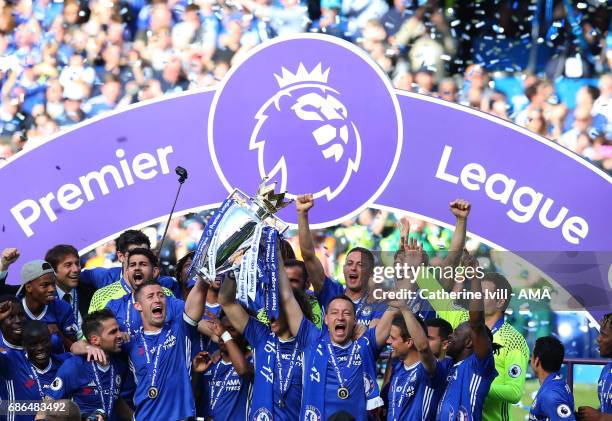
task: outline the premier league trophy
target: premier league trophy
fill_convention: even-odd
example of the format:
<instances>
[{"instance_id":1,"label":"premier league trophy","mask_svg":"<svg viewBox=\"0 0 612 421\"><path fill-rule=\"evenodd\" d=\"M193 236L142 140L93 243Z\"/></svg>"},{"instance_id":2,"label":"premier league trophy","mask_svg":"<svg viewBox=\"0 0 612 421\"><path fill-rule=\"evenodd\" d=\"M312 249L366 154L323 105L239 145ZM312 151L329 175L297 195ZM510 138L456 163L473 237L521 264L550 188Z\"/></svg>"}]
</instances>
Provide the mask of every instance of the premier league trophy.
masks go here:
<instances>
[{"instance_id":1,"label":"premier league trophy","mask_svg":"<svg viewBox=\"0 0 612 421\"><path fill-rule=\"evenodd\" d=\"M200 240L187 279L192 279L198 276L210 283L217 276L231 271L236 277L237 291L236 298L245 305L257 308L265 308L269 317L278 318L278 288L277 241L280 236L289 226L274 215L279 210L292 202L285 200L285 193L274 194L275 183L267 186L265 178L260 185L254 198L249 197L238 189L234 190L216 211L208 222Z\"/></svg>"}]
</instances>

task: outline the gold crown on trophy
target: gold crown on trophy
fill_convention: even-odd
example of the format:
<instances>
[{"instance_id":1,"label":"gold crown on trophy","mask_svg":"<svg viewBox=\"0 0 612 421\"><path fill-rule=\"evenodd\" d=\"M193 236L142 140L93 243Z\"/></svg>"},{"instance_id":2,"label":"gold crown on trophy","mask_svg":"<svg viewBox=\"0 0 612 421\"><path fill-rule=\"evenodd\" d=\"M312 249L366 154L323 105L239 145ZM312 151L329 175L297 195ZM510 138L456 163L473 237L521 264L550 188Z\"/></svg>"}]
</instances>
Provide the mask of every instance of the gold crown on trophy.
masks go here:
<instances>
[{"instance_id":1,"label":"gold crown on trophy","mask_svg":"<svg viewBox=\"0 0 612 421\"><path fill-rule=\"evenodd\" d=\"M268 177L264 177L259 186L254 201L264 208L271 215L282 209L292 203L294 199L286 200L285 199L286 192L275 194L274 190L276 186L277 182L267 185Z\"/></svg>"}]
</instances>

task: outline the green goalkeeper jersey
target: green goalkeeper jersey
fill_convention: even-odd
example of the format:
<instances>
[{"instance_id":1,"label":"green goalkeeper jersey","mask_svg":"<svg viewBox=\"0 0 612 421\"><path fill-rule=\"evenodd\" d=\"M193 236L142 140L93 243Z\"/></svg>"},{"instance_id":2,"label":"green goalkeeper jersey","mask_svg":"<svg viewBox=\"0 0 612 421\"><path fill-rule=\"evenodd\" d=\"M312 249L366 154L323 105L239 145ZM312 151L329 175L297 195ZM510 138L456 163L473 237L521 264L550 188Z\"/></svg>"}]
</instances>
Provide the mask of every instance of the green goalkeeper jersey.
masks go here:
<instances>
[{"instance_id":1,"label":"green goalkeeper jersey","mask_svg":"<svg viewBox=\"0 0 612 421\"><path fill-rule=\"evenodd\" d=\"M521 398L524 388L526 371L530 353L526 340L512 325L505 321L498 325L499 329L494 329L493 336L494 342L502 346L498 353L494 355L495 367L498 373L491 386L483 407L483 421L507 421L512 420L511 405L518 402ZM469 312L458 306L452 300L438 299L429 301L439 317L448 321L454 329L461 323L468 321L469 317ZM419 288L431 291L441 290L442 287L437 280L432 277L421 277L416 278Z\"/></svg>"}]
</instances>

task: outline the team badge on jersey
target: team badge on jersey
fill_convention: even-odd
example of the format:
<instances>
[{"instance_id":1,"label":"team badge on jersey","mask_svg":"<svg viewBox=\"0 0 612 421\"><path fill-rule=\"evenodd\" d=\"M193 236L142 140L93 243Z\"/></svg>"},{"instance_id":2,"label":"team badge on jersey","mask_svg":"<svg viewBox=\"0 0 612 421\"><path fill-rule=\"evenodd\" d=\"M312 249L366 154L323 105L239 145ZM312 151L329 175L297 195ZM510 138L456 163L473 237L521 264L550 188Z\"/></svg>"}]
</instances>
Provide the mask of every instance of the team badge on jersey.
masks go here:
<instances>
[{"instance_id":1,"label":"team badge on jersey","mask_svg":"<svg viewBox=\"0 0 612 421\"><path fill-rule=\"evenodd\" d=\"M306 406L305 415L305 421L318 421L322 419L320 411L315 407L311 405Z\"/></svg>"},{"instance_id":2,"label":"team badge on jersey","mask_svg":"<svg viewBox=\"0 0 612 421\"><path fill-rule=\"evenodd\" d=\"M458 410L456 421L469 421L470 419L468 415L468 412L466 408L462 406L460 406Z\"/></svg>"},{"instance_id":3,"label":"team badge on jersey","mask_svg":"<svg viewBox=\"0 0 612 421\"><path fill-rule=\"evenodd\" d=\"M572 412L569 406L565 404L562 404L557 407L557 415L562 418L569 418L572 413Z\"/></svg>"},{"instance_id":4,"label":"team badge on jersey","mask_svg":"<svg viewBox=\"0 0 612 421\"><path fill-rule=\"evenodd\" d=\"M365 305L361 313L363 317L369 317L371 314L372 310L371 306L367 305Z\"/></svg>"},{"instance_id":5,"label":"team badge on jersey","mask_svg":"<svg viewBox=\"0 0 612 421\"><path fill-rule=\"evenodd\" d=\"M253 417L253 421L272 421L272 415L268 409L263 407L258 409L255 413Z\"/></svg>"},{"instance_id":6,"label":"team badge on jersey","mask_svg":"<svg viewBox=\"0 0 612 421\"><path fill-rule=\"evenodd\" d=\"M516 364L514 364L509 368L508 372L509 376L513 378L516 378L520 376L522 372L522 370L520 366Z\"/></svg>"}]
</instances>

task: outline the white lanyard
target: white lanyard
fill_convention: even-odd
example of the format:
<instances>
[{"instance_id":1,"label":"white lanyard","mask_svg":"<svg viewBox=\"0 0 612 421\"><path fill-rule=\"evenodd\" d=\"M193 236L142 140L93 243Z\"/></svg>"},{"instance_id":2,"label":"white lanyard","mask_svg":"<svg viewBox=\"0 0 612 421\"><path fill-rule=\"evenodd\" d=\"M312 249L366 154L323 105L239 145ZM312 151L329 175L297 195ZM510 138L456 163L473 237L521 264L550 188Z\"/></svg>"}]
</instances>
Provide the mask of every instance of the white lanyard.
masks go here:
<instances>
[{"instance_id":1,"label":"white lanyard","mask_svg":"<svg viewBox=\"0 0 612 421\"><path fill-rule=\"evenodd\" d=\"M97 372L96 364L93 360L91 363L95 378L96 386L99 390L103 408L102 408L105 413L107 417L110 417L111 409L115 393L114 388L114 368L111 362L110 367L110 391L109 396L108 407L104 398L104 390L101 383Z\"/></svg>"}]
</instances>

